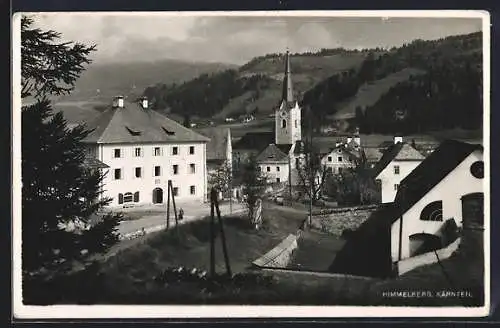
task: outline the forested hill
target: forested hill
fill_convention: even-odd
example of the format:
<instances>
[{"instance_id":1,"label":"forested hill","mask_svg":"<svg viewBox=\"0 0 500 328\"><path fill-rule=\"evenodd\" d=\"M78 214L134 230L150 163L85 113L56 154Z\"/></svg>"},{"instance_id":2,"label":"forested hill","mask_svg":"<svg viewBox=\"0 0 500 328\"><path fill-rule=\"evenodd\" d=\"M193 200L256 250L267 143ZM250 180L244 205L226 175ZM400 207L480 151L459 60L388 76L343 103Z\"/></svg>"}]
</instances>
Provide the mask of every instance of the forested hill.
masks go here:
<instances>
[{"instance_id":1,"label":"forested hill","mask_svg":"<svg viewBox=\"0 0 500 328\"><path fill-rule=\"evenodd\" d=\"M350 122L361 126L362 130L369 132L389 132L415 129L419 131L452 127L477 128L482 116L482 101L481 97L482 81L482 36L480 32L466 35L454 36L432 41L417 40L398 48L355 51L340 49L324 49L315 53L291 54L291 65L295 92L303 107L310 108L317 123L328 122L327 118L339 119L340 114L347 114ZM143 93L152 100L154 108L184 115L215 118L236 117L251 112L258 116L266 116L274 110L280 99L285 57L281 54L269 54L254 59L239 68L203 75L181 84L160 84L147 88Z\"/></svg>"},{"instance_id":2,"label":"forested hill","mask_svg":"<svg viewBox=\"0 0 500 328\"><path fill-rule=\"evenodd\" d=\"M337 119L345 119L350 110L352 118L356 117L354 125L360 125L362 132L399 133L421 132L432 129L441 129L459 127L470 129L479 128L482 116L482 36L479 32L466 35L454 36L438 40L428 41L419 40L379 55L369 54L357 72L353 70L331 76L304 94L303 106L311 109L319 122L324 122L326 117Z\"/></svg>"},{"instance_id":3,"label":"forested hill","mask_svg":"<svg viewBox=\"0 0 500 328\"><path fill-rule=\"evenodd\" d=\"M166 109L172 113L181 114L188 114L192 116L224 118L229 117L236 117L249 113L260 115L266 115L272 112L280 100L284 67L284 54L271 54L262 57L258 57L237 69L232 69L211 74L205 74L185 83L176 85L158 84L145 90L144 95L151 99L154 108L162 110ZM333 74L359 66L368 52L366 51L324 50L317 53L291 54L291 65L296 96L300 99L301 95L319 82L327 78Z\"/></svg>"}]
</instances>

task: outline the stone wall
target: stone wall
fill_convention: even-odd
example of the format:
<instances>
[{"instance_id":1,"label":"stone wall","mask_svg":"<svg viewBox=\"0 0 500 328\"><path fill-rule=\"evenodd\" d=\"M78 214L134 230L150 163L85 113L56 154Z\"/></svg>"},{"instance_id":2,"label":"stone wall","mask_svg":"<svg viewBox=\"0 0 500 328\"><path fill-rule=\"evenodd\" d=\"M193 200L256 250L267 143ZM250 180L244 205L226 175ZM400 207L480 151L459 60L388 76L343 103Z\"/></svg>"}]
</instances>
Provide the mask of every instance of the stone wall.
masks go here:
<instances>
[{"instance_id":1,"label":"stone wall","mask_svg":"<svg viewBox=\"0 0 500 328\"><path fill-rule=\"evenodd\" d=\"M370 215L379 207L376 205L369 206L364 206L332 209L323 211L317 214L313 214L312 221L312 228L327 233L339 236L341 236L343 231L347 229L355 230L370 217Z\"/></svg>"},{"instance_id":2,"label":"stone wall","mask_svg":"<svg viewBox=\"0 0 500 328\"><path fill-rule=\"evenodd\" d=\"M253 266L254 265L261 268L285 268L289 263L291 261L294 250L296 249L298 245L297 240L300 234L291 234L286 238L282 242L265 254L253 262Z\"/></svg>"}]
</instances>

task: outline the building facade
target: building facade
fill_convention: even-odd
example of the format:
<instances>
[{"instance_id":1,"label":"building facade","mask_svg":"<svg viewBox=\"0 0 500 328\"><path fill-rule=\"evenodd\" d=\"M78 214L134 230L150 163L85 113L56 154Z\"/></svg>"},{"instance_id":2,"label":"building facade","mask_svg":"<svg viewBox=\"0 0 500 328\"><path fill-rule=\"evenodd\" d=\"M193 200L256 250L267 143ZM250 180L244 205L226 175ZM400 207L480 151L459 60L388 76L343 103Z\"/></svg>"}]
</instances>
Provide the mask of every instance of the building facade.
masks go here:
<instances>
[{"instance_id":1,"label":"building facade","mask_svg":"<svg viewBox=\"0 0 500 328\"><path fill-rule=\"evenodd\" d=\"M134 206L148 204L162 204L167 201L168 187L169 180L172 185L172 193L179 202L187 201L202 202L206 200L207 180L206 155L206 144L209 139L152 110L147 107L147 100L140 103L130 103L119 97L113 106L104 111L95 121L90 123L89 127L93 130L85 140L88 150L88 154L104 163L109 167L104 180L104 196L112 199L110 206Z\"/></svg>"}]
</instances>

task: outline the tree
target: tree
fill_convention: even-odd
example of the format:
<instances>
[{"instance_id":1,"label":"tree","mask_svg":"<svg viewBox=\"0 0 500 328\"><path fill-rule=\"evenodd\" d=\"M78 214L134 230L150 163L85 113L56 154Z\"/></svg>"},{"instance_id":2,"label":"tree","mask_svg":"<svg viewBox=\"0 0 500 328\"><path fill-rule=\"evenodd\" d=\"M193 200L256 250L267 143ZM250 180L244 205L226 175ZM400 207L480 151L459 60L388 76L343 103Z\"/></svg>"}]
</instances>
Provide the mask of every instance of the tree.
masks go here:
<instances>
[{"instance_id":1,"label":"tree","mask_svg":"<svg viewBox=\"0 0 500 328\"><path fill-rule=\"evenodd\" d=\"M96 253L103 252L119 240L115 230L120 216L111 214L101 217L96 214L104 206L109 204L110 200L102 197L103 172L86 165L86 147L82 142L89 132L82 124L70 130L61 112L54 114L47 96L69 93L72 89L77 77L84 69L82 65L90 62L87 55L96 48L68 43L58 44L52 42L59 38L59 34L53 31L44 32L38 29L31 28L34 21L23 16L21 25L22 59L22 79L23 97L33 96L37 100L36 104L22 107L22 223L23 243L22 254L23 272L32 274L53 272L61 269L61 263L67 263L73 260L83 260Z\"/></svg>"},{"instance_id":2,"label":"tree","mask_svg":"<svg viewBox=\"0 0 500 328\"><path fill-rule=\"evenodd\" d=\"M255 156L249 156L248 162L244 164L241 177L242 181L242 192L245 203L248 209L248 216L251 221L253 218L256 201L261 198L265 190L266 184L266 179L260 170Z\"/></svg>"},{"instance_id":3,"label":"tree","mask_svg":"<svg viewBox=\"0 0 500 328\"><path fill-rule=\"evenodd\" d=\"M22 98L31 96L35 98L46 95L58 95L68 94L74 87L74 83L80 75L85 69L84 65L90 63L89 55L96 49L96 45L88 46L80 43L64 42L57 43L56 41L61 38L61 34L52 30L46 31L33 27L33 19L23 15L21 22L21 39L22 85L21 94Z\"/></svg>"},{"instance_id":4,"label":"tree","mask_svg":"<svg viewBox=\"0 0 500 328\"><path fill-rule=\"evenodd\" d=\"M232 169L230 163L225 163L220 166L214 171L209 173L208 178L209 189L215 188L224 194L229 193L232 177Z\"/></svg>"}]
</instances>

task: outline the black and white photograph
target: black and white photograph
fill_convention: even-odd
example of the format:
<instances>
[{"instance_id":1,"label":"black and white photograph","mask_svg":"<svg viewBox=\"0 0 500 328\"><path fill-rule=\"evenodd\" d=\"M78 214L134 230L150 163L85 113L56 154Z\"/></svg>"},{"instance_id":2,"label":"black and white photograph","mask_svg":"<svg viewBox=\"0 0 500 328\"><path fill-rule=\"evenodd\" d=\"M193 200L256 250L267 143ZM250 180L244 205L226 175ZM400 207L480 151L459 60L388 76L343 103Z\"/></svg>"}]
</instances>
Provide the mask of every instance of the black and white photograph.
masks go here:
<instances>
[{"instance_id":1,"label":"black and white photograph","mask_svg":"<svg viewBox=\"0 0 500 328\"><path fill-rule=\"evenodd\" d=\"M490 25L488 13L479 11L251 11L245 12L18 12L13 19L12 51L13 57L13 315L20 318L173 318L487 316L490 302L489 195Z\"/></svg>"}]
</instances>

